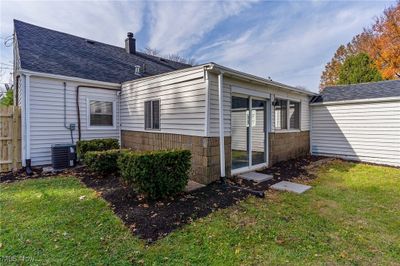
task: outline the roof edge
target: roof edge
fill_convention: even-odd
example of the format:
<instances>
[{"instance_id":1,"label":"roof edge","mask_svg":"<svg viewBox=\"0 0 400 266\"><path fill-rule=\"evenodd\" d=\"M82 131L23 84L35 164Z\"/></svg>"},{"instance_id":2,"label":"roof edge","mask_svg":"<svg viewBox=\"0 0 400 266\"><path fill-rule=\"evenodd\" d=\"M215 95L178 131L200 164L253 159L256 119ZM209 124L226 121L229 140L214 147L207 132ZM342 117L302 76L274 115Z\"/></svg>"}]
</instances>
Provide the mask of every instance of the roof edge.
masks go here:
<instances>
[{"instance_id":1,"label":"roof edge","mask_svg":"<svg viewBox=\"0 0 400 266\"><path fill-rule=\"evenodd\" d=\"M360 103L366 103L381 102L385 102L400 101L400 96L396 96L398 97L384 97L376 98L360 99L350 100L334 101L324 102L310 103L310 106L316 106L335 105L351 104Z\"/></svg>"},{"instance_id":2,"label":"roof edge","mask_svg":"<svg viewBox=\"0 0 400 266\"><path fill-rule=\"evenodd\" d=\"M323 88L322 91L325 89L330 88L334 89L335 88L347 87L365 85L375 84L391 82L396 81L400 81L400 79L393 79L389 80L383 80L379 81L365 82L358 83L346 84L330 85Z\"/></svg>"},{"instance_id":3,"label":"roof edge","mask_svg":"<svg viewBox=\"0 0 400 266\"><path fill-rule=\"evenodd\" d=\"M192 70L204 68L210 65L211 64L200 64L202 65L198 65L186 68L179 69L172 71L167 72L159 74L146 77L139 78L122 82L121 85L123 85L129 83L140 82L157 78L164 76L181 72L192 71Z\"/></svg>"},{"instance_id":4,"label":"roof edge","mask_svg":"<svg viewBox=\"0 0 400 266\"><path fill-rule=\"evenodd\" d=\"M101 81L95 80L87 79L76 77L53 74L42 72L37 72L29 70L23 69L17 70L22 74L39 77L43 77L57 79L72 81L84 83L89 84L95 84L110 87L118 87L118 90L121 86L121 83L114 83Z\"/></svg>"},{"instance_id":5,"label":"roof edge","mask_svg":"<svg viewBox=\"0 0 400 266\"><path fill-rule=\"evenodd\" d=\"M220 70L221 72L225 72L229 73L234 76L242 77L243 78L252 80L263 84L275 86L280 88L299 93L304 94L315 96L320 94L305 90L304 90L291 86L278 82L269 80L258 76L247 73L230 68L229 68L212 62L207 65L211 65L212 70L214 68Z\"/></svg>"}]
</instances>

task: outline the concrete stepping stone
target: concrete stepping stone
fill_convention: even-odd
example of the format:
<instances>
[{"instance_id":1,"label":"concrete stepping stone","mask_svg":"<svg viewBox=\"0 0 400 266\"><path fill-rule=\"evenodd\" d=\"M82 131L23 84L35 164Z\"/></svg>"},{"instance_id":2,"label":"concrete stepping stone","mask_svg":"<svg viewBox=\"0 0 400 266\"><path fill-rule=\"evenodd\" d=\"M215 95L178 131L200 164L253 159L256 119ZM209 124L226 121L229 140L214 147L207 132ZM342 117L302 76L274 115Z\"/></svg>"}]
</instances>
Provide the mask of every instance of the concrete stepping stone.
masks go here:
<instances>
[{"instance_id":1,"label":"concrete stepping stone","mask_svg":"<svg viewBox=\"0 0 400 266\"><path fill-rule=\"evenodd\" d=\"M205 185L203 184L201 184L191 180L189 180L187 185L186 186L184 190L185 192L189 192L199 189L203 187L205 187Z\"/></svg>"},{"instance_id":2,"label":"concrete stepping stone","mask_svg":"<svg viewBox=\"0 0 400 266\"><path fill-rule=\"evenodd\" d=\"M282 181L275 184L270 187L271 188L276 190L293 192L299 194L303 193L311 188L311 186L305 185L300 184L286 181Z\"/></svg>"},{"instance_id":3,"label":"concrete stepping stone","mask_svg":"<svg viewBox=\"0 0 400 266\"><path fill-rule=\"evenodd\" d=\"M253 181L259 183L267 181L272 179L274 177L271 175L269 175L256 172L247 172L249 173L244 173L239 175L239 177L248 180Z\"/></svg>"}]
</instances>

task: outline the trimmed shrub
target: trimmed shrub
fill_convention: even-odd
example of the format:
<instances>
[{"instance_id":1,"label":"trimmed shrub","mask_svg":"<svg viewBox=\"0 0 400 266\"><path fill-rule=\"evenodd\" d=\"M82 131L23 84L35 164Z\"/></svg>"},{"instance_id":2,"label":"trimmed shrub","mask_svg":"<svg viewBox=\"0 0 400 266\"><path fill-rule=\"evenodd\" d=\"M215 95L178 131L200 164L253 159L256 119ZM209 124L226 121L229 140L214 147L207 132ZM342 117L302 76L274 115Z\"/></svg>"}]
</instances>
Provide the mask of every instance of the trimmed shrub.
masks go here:
<instances>
[{"instance_id":1,"label":"trimmed shrub","mask_svg":"<svg viewBox=\"0 0 400 266\"><path fill-rule=\"evenodd\" d=\"M113 150L99 151L90 151L86 152L84 159L85 163L89 169L103 176L109 174L115 173L119 173L119 170L117 162L118 158L122 152L126 152L128 150L112 149Z\"/></svg>"},{"instance_id":2,"label":"trimmed shrub","mask_svg":"<svg viewBox=\"0 0 400 266\"><path fill-rule=\"evenodd\" d=\"M77 142L77 152L78 156L80 159L84 159L85 155L88 151L101 151L113 149L119 149L119 143L117 139L107 138L109 139L100 139L86 140L82 140Z\"/></svg>"},{"instance_id":3,"label":"trimmed shrub","mask_svg":"<svg viewBox=\"0 0 400 266\"><path fill-rule=\"evenodd\" d=\"M164 151L157 151L137 153L138 152L124 152L119 156L118 163L122 177L132 188L136 189L141 193L146 194L148 198L153 199L164 198L164 197L173 195L183 190L187 183L189 178L189 172L191 165L191 153L187 150L168 150Z\"/></svg>"}]
</instances>

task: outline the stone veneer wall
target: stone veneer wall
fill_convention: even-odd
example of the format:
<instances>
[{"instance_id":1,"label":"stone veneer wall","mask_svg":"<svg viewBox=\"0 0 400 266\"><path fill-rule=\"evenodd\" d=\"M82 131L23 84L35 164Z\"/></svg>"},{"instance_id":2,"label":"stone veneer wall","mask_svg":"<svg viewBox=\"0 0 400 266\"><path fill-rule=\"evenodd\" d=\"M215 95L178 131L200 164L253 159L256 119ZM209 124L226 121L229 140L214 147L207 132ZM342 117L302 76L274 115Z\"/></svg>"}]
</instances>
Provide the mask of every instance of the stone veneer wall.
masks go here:
<instances>
[{"instance_id":1,"label":"stone veneer wall","mask_svg":"<svg viewBox=\"0 0 400 266\"><path fill-rule=\"evenodd\" d=\"M130 148L134 150L142 151L172 149L186 149L191 151L192 155L192 166L190 176L191 179L202 184L207 184L217 180L220 178L219 153L219 137L207 137L183 135L157 132L150 132L128 131L122 130L121 135L121 146L124 148ZM231 137L225 137L225 150L226 176L230 175L231 167Z\"/></svg>"},{"instance_id":2,"label":"stone veneer wall","mask_svg":"<svg viewBox=\"0 0 400 266\"><path fill-rule=\"evenodd\" d=\"M287 160L302 156L308 155L310 152L310 136L309 131L303 131L301 132L296 132L274 133L269 133L269 165L271 166L278 162Z\"/></svg>"}]
</instances>

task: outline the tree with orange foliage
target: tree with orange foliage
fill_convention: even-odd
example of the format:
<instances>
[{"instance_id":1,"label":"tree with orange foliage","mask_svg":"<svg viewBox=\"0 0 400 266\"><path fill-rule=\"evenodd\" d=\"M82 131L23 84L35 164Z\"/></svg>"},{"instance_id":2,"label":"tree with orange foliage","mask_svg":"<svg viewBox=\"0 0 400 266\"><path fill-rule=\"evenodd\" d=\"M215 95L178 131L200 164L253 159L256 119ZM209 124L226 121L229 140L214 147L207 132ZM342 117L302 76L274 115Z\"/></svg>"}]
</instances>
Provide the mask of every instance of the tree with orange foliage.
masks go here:
<instances>
[{"instance_id":1,"label":"tree with orange foliage","mask_svg":"<svg viewBox=\"0 0 400 266\"><path fill-rule=\"evenodd\" d=\"M383 15L377 18L371 28L366 28L362 33L355 36L346 46L342 45L338 48L330 62L327 63L321 76L320 89L330 85L336 85L339 79L339 73L344 61L350 56L361 53L365 53L369 55L378 69L384 79L393 79L400 78L400 0L397 3L397 4L384 10Z\"/></svg>"},{"instance_id":2,"label":"tree with orange foliage","mask_svg":"<svg viewBox=\"0 0 400 266\"><path fill-rule=\"evenodd\" d=\"M375 23L370 30L364 30L372 36L371 49L368 53L374 61L382 75L386 79L400 78L400 1L398 1L396 6L390 7L385 10L383 15L376 19Z\"/></svg>"}]
</instances>

